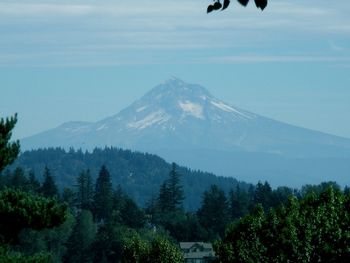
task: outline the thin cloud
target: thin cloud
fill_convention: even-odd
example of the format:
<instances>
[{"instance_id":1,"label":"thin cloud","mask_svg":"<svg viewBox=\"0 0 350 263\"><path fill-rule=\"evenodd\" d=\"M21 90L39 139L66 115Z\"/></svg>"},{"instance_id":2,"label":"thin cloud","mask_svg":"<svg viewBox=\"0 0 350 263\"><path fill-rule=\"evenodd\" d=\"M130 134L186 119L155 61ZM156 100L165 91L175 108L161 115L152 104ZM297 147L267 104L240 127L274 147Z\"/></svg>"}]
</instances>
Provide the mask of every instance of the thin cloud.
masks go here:
<instances>
[{"instance_id":1,"label":"thin cloud","mask_svg":"<svg viewBox=\"0 0 350 263\"><path fill-rule=\"evenodd\" d=\"M99 55L103 57L108 53L113 57L116 53L133 62L135 49L147 51L156 56L164 50L180 53L185 50L197 52L202 49L202 58L209 52L220 50L228 57L231 49L250 49L253 53L277 48L281 52L302 46L303 50L296 50L301 53L307 49L319 49L319 39L323 40L329 53L330 51L327 39L330 33L335 42L340 38L345 39L350 38L349 18L350 6L349 1L338 1L332 4L311 0L307 2L299 0L270 1L269 6L264 12L259 12L252 3L247 8L239 7L237 3L225 11L209 15L205 13L205 4L194 0L165 1L161 0L140 0L136 2L102 0L98 1L80 0L74 1L60 0L33 0L25 1L13 0L0 3L0 64L14 65L20 62L22 54L24 65L30 62L43 64L61 60L62 57L56 58L57 54L67 56L66 61L74 62L74 58L79 59L82 51L87 61L95 60ZM277 56L272 60L278 60ZM188 59L184 58L184 64Z\"/></svg>"},{"instance_id":2,"label":"thin cloud","mask_svg":"<svg viewBox=\"0 0 350 263\"><path fill-rule=\"evenodd\" d=\"M211 57L204 59L210 63L274 63L297 62L350 62L350 57L336 56L310 56L304 55L306 56L300 55L296 56L288 55L277 55L279 56L273 55L237 55L235 56L231 56Z\"/></svg>"}]
</instances>

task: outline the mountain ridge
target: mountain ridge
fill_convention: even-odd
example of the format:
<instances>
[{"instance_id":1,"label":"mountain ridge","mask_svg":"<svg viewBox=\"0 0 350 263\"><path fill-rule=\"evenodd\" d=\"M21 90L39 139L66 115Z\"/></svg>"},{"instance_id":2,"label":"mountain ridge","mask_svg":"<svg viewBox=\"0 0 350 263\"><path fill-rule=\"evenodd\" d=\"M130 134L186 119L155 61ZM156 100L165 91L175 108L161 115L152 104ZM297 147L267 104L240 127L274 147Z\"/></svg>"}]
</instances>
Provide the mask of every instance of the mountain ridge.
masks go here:
<instances>
[{"instance_id":1,"label":"mountain ridge","mask_svg":"<svg viewBox=\"0 0 350 263\"><path fill-rule=\"evenodd\" d=\"M177 78L172 78L156 86L139 99L116 114L93 123L83 122L67 122L55 128L22 140L23 149L30 149L44 147L71 147L91 150L96 147L114 146L134 150L153 153L162 156L168 161L175 161L195 169L205 170L219 174L229 176L235 173L243 173L246 171L235 171L233 166L223 163L214 165L216 159L224 159L237 158L237 154L251 154L254 158L246 160L247 164L252 162L259 167L256 156L261 155L260 159L269 158L284 159L346 158L350 157L350 139L332 135L299 127L278 121L247 111L216 98L205 88L196 84L189 84ZM229 168L221 170L211 168L218 166L228 166ZM213 157L210 152L218 152L218 158ZM285 170L292 171L290 167L286 166ZM298 172L296 176L305 176ZM203 156L202 161L199 155Z\"/></svg>"}]
</instances>

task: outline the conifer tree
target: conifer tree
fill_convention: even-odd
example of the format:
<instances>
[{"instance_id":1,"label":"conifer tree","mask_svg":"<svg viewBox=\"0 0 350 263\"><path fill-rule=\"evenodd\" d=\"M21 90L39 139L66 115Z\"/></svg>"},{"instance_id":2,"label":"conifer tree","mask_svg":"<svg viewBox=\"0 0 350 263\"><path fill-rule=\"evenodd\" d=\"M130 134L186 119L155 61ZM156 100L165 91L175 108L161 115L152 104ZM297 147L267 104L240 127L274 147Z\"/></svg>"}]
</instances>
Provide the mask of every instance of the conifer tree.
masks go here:
<instances>
[{"instance_id":1,"label":"conifer tree","mask_svg":"<svg viewBox=\"0 0 350 263\"><path fill-rule=\"evenodd\" d=\"M92 204L94 196L92 179L89 170L85 171L82 171L78 177L77 180L77 189L78 187L76 200L77 204L78 209L87 209L91 210L92 208Z\"/></svg>"},{"instance_id":2,"label":"conifer tree","mask_svg":"<svg viewBox=\"0 0 350 263\"><path fill-rule=\"evenodd\" d=\"M166 182L163 182L160 187L158 201L158 206L161 212L169 211L170 209L170 202L171 204L170 197L170 193L168 188Z\"/></svg>"},{"instance_id":3,"label":"conifer tree","mask_svg":"<svg viewBox=\"0 0 350 263\"><path fill-rule=\"evenodd\" d=\"M22 229L31 228L38 230L46 228L51 228L62 224L65 220L67 215L66 210L66 206L61 204L55 199L48 199L38 195L29 193L16 189L12 189L8 188L0 192L0 236L2 236L6 242L17 241L18 234Z\"/></svg>"},{"instance_id":4,"label":"conifer tree","mask_svg":"<svg viewBox=\"0 0 350 263\"><path fill-rule=\"evenodd\" d=\"M167 182L167 186L170 200L169 207L170 210L175 210L181 208L182 208L182 203L184 199L184 196L183 187L180 182L180 175L177 171L175 163L172 163L172 170L170 171L169 178Z\"/></svg>"},{"instance_id":5,"label":"conifer tree","mask_svg":"<svg viewBox=\"0 0 350 263\"><path fill-rule=\"evenodd\" d=\"M64 262L91 262L91 253L88 251L95 237L96 229L91 212L88 210L82 210L79 214L71 235L68 241L68 249L65 258Z\"/></svg>"},{"instance_id":6,"label":"conifer tree","mask_svg":"<svg viewBox=\"0 0 350 263\"><path fill-rule=\"evenodd\" d=\"M31 170L29 173L28 180L29 187L31 192L36 193L38 193L40 188L40 184L35 175L34 171Z\"/></svg>"},{"instance_id":7,"label":"conifer tree","mask_svg":"<svg viewBox=\"0 0 350 263\"><path fill-rule=\"evenodd\" d=\"M219 235L223 236L227 223L229 222L228 203L224 191L217 186L213 184L210 189L204 192L203 196L202 207L198 210L197 214L199 218L201 225L211 232L213 238Z\"/></svg>"},{"instance_id":8,"label":"conifer tree","mask_svg":"<svg viewBox=\"0 0 350 263\"><path fill-rule=\"evenodd\" d=\"M254 193L253 200L254 204L256 204L260 203L265 211L266 213L271 206L272 192L272 190L268 182L265 182L263 185L260 181L256 186Z\"/></svg>"},{"instance_id":9,"label":"conifer tree","mask_svg":"<svg viewBox=\"0 0 350 263\"><path fill-rule=\"evenodd\" d=\"M58 189L53 177L48 167L46 166L45 165L44 172L44 181L41 187L40 192L46 197L58 197Z\"/></svg>"},{"instance_id":10,"label":"conifer tree","mask_svg":"<svg viewBox=\"0 0 350 263\"><path fill-rule=\"evenodd\" d=\"M18 167L13 171L13 172L10 183L10 186L17 189L27 190L28 186L28 181L24 173L24 171L22 168Z\"/></svg>"},{"instance_id":11,"label":"conifer tree","mask_svg":"<svg viewBox=\"0 0 350 263\"><path fill-rule=\"evenodd\" d=\"M99 222L109 220L112 212L112 207L113 193L111 179L109 172L105 166L103 165L99 173L95 186L94 200L93 207L95 220Z\"/></svg>"},{"instance_id":12,"label":"conifer tree","mask_svg":"<svg viewBox=\"0 0 350 263\"><path fill-rule=\"evenodd\" d=\"M11 143L9 142L12 135L12 131L17 121L17 114L15 114L14 117L3 119L2 117L0 120L0 172L8 165L12 163L16 158L20 151L20 145L18 140L14 142Z\"/></svg>"},{"instance_id":13,"label":"conifer tree","mask_svg":"<svg viewBox=\"0 0 350 263\"><path fill-rule=\"evenodd\" d=\"M246 214L248 213L249 200L248 195L245 191L241 190L241 189L238 183L235 190L232 189L229 194L229 206L231 219L234 220L240 218Z\"/></svg>"}]
</instances>

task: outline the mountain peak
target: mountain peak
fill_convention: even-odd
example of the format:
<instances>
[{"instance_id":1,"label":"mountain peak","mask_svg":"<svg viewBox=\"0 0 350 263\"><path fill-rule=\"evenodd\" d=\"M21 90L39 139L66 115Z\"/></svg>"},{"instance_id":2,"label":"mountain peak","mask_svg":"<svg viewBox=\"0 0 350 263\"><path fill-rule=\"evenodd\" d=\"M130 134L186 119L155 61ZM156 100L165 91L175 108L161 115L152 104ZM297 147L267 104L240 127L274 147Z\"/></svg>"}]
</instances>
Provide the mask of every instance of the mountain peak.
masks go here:
<instances>
[{"instance_id":1,"label":"mountain peak","mask_svg":"<svg viewBox=\"0 0 350 263\"><path fill-rule=\"evenodd\" d=\"M177 77L173 76L168 79L155 87L144 96L144 98L151 98L156 100L163 99L186 99L211 98L213 97L208 90L201 86L197 84L192 84L188 83Z\"/></svg>"},{"instance_id":2,"label":"mountain peak","mask_svg":"<svg viewBox=\"0 0 350 263\"><path fill-rule=\"evenodd\" d=\"M92 149L96 147L113 146L154 153L166 156L169 160L187 164L194 164L193 168L199 168L211 170L224 175L236 174L253 178L257 181L263 175L275 182L279 181L284 182L288 180L312 183L308 178L330 179L334 177L333 173L326 172L346 166L348 162L343 156L350 156L350 140L300 128L266 118L236 107L212 96L206 89L199 85L187 83L176 77L172 77L154 88L144 96L115 115L91 124L82 122L71 122L21 141L22 149L29 149L41 147L73 147L85 149ZM319 158L319 163L324 163L324 158L339 158L343 162L331 161L332 165L324 169L315 168L315 158ZM349 173L349 169L343 169L341 176L346 179Z\"/></svg>"},{"instance_id":3,"label":"mountain peak","mask_svg":"<svg viewBox=\"0 0 350 263\"><path fill-rule=\"evenodd\" d=\"M163 84L165 84L170 85L168 84L177 85L185 85L186 83L181 79L175 76L171 76L171 77L164 81Z\"/></svg>"}]
</instances>

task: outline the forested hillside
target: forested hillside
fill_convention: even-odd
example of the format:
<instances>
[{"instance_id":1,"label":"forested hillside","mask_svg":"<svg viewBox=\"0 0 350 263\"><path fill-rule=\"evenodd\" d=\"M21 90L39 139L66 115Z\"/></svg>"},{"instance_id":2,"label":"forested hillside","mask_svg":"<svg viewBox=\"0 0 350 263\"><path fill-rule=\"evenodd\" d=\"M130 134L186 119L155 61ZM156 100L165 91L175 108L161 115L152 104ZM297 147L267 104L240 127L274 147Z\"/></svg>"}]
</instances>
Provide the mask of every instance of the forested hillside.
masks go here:
<instances>
[{"instance_id":1,"label":"forested hillside","mask_svg":"<svg viewBox=\"0 0 350 263\"><path fill-rule=\"evenodd\" d=\"M96 149L91 152L76 151L72 149L67 152L60 148L49 148L23 152L10 169L17 167L22 167L25 172L33 171L38 179L42 181L45 165L49 168L58 186L61 190L65 187L72 187L75 183L75 178L80 174L82 170L89 170L93 179L96 179L98 173L101 166L105 165L110 172L114 187L119 186L140 205L143 206L151 199L157 197L160 185L167 177L172 166L159 157L155 155L114 148ZM238 185L243 190L248 190L252 185L238 181L232 178L218 177L213 174L199 171L195 171L179 166L178 171L181 175L181 184L183 185L185 194L184 207L186 211L194 211L198 209L200 205L202 195L205 190L209 189L211 185L217 185L227 193Z\"/></svg>"}]
</instances>

